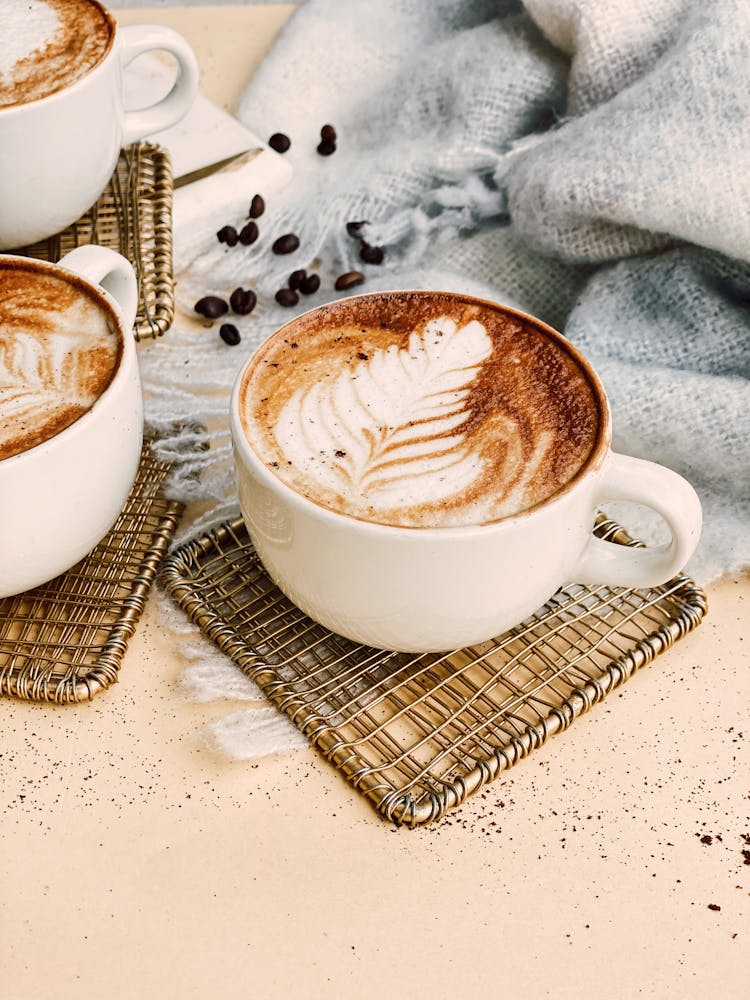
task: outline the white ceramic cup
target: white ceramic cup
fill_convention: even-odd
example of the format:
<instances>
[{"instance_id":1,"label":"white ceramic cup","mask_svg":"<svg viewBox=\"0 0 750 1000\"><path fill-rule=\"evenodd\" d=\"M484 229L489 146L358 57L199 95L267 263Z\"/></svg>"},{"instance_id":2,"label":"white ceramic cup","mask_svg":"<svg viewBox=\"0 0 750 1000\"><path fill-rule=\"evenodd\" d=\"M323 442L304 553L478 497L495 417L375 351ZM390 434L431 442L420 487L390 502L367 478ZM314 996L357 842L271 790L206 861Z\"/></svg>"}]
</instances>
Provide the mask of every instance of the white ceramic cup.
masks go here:
<instances>
[{"instance_id":1,"label":"white ceramic cup","mask_svg":"<svg viewBox=\"0 0 750 1000\"><path fill-rule=\"evenodd\" d=\"M642 588L660 585L682 569L698 543L702 511L695 491L683 478L663 466L611 452L611 416L603 387L587 360L566 341L565 349L587 373L604 417L594 452L583 468L564 489L545 502L518 515L478 526L427 528L396 527L367 522L326 509L295 492L269 470L248 443L239 415L240 388L252 357L239 373L232 397L230 414L240 506L252 541L268 573L284 593L309 616L331 630L365 645L412 652L445 651L488 640L524 620L567 582ZM631 501L654 509L668 525L672 540L664 546L639 549L601 540L592 534L597 508L606 501ZM563 342L562 335L533 319L554 341ZM518 311L483 303L529 320ZM272 336L289 336L289 324Z\"/></svg>"},{"instance_id":2,"label":"white ceramic cup","mask_svg":"<svg viewBox=\"0 0 750 1000\"><path fill-rule=\"evenodd\" d=\"M198 90L198 67L193 51L185 39L167 26L149 25L118 26L109 14L113 34L111 44L102 59L84 76L60 90L42 98L0 108L0 249L20 248L60 232L87 211L101 195L113 174L121 147L176 123L189 110ZM126 112L123 105L123 69L139 54L157 49L170 53L177 60L178 74L171 92L152 107Z\"/></svg>"},{"instance_id":3,"label":"white ceramic cup","mask_svg":"<svg viewBox=\"0 0 750 1000\"><path fill-rule=\"evenodd\" d=\"M132 265L118 253L100 246L84 246L70 252L56 265L37 261L34 266L77 275L112 307L118 322L118 335L122 340L122 352L115 376L91 408L68 427L25 452L0 460L0 598L20 593L46 582L75 565L105 536L121 511L134 482L139 464L143 432L143 409L140 378L132 329L137 307L137 284ZM10 255L3 255L2 260L15 259Z\"/></svg>"}]
</instances>

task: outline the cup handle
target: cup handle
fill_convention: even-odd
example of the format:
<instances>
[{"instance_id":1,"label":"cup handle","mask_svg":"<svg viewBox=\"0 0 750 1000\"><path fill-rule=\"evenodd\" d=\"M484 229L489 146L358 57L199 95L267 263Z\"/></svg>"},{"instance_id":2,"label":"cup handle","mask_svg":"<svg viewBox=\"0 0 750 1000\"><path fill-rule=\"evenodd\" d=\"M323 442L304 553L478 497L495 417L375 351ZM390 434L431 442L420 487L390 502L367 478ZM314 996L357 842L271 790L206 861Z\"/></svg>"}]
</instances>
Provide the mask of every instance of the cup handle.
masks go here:
<instances>
[{"instance_id":1,"label":"cup handle","mask_svg":"<svg viewBox=\"0 0 750 1000\"><path fill-rule=\"evenodd\" d=\"M118 29L121 36L121 61L123 69L139 55L152 50L166 51L176 58L178 65L178 75L172 88L166 96L152 106L140 110L124 111L123 146L176 124L187 112L193 103L198 91L199 71L195 54L187 41L179 33L164 25L130 25Z\"/></svg>"},{"instance_id":2,"label":"cup handle","mask_svg":"<svg viewBox=\"0 0 750 1000\"><path fill-rule=\"evenodd\" d=\"M695 549L699 540L702 520L700 501L692 486L678 474L658 464L611 452L594 498L595 505L609 501L628 501L648 506L663 518L671 531L671 541L663 545L646 548L634 548L602 540L592 534L570 579L583 584L647 588L661 585L682 570Z\"/></svg>"},{"instance_id":3,"label":"cup handle","mask_svg":"<svg viewBox=\"0 0 750 1000\"><path fill-rule=\"evenodd\" d=\"M139 296L137 279L132 264L124 257L112 249L97 245L86 245L74 249L60 259L58 264L88 281L105 289L117 302L122 313L124 331L130 330L135 322Z\"/></svg>"}]
</instances>

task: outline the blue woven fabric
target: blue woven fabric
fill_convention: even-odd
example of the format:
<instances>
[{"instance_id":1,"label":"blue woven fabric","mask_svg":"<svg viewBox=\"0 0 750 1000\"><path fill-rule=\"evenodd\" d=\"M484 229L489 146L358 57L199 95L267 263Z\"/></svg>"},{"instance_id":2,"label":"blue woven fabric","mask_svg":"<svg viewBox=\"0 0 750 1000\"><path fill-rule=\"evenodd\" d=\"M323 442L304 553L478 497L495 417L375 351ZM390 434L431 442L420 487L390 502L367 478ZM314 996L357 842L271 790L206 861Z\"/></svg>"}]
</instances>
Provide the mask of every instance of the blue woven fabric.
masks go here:
<instances>
[{"instance_id":1,"label":"blue woven fabric","mask_svg":"<svg viewBox=\"0 0 750 1000\"><path fill-rule=\"evenodd\" d=\"M694 482L705 508L704 542L691 567L704 580L748 564L750 553L750 7L746 0L529 0L525 5L479 0L308 0L287 26L243 98L239 115L262 135L282 130L291 136L296 179L277 207L278 217L304 233L299 265L320 257L342 268L361 266L343 223L366 218L365 239L387 248L384 266L368 268L368 287L446 287L478 291L517 304L562 329L592 359L611 397L617 449L668 464ZM315 151L319 126L330 120L339 131L338 151L323 163Z\"/></svg>"}]
</instances>

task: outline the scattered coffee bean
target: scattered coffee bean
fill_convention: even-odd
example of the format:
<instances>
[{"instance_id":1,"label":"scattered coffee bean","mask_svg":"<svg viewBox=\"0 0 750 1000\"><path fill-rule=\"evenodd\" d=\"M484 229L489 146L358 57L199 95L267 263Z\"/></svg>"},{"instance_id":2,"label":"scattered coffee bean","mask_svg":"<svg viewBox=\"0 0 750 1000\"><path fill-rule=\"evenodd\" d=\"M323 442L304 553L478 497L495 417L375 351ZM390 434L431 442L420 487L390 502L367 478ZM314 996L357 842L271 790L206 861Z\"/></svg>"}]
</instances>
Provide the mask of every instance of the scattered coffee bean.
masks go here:
<instances>
[{"instance_id":1,"label":"scattered coffee bean","mask_svg":"<svg viewBox=\"0 0 750 1000\"><path fill-rule=\"evenodd\" d=\"M367 224L366 219L361 221L351 221L346 223L346 230L349 236L353 238L358 238L361 227Z\"/></svg>"},{"instance_id":2,"label":"scattered coffee bean","mask_svg":"<svg viewBox=\"0 0 750 1000\"><path fill-rule=\"evenodd\" d=\"M334 286L336 291L343 291L360 284L364 282L365 278L364 273L357 271L353 271L342 274L337 278Z\"/></svg>"},{"instance_id":3,"label":"scattered coffee bean","mask_svg":"<svg viewBox=\"0 0 750 1000\"><path fill-rule=\"evenodd\" d=\"M279 153L284 153L290 148L291 142L288 136L282 133L275 133L269 138L268 143L270 147Z\"/></svg>"},{"instance_id":4,"label":"scattered coffee bean","mask_svg":"<svg viewBox=\"0 0 750 1000\"><path fill-rule=\"evenodd\" d=\"M235 228L229 225L225 225L216 234L220 243L223 243L231 247L236 245L239 237Z\"/></svg>"},{"instance_id":5,"label":"scattered coffee bean","mask_svg":"<svg viewBox=\"0 0 750 1000\"><path fill-rule=\"evenodd\" d=\"M243 227L239 234L239 241L246 246L250 245L258 239L259 231L257 224L251 220Z\"/></svg>"},{"instance_id":6,"label":"scattered coffee bean","mask_svg":"<svg viewBox=\"0 0 750 1000\"><path fill-rule=\"evenodd\" d=\"M194 310L199 314L209 319L215 319L227 313L229 308L226 302L221 297L209 295L202 298L194 304Z\"/></svg>"},{"instance_id":7,"label":"scattered coffee bean","mask_svg":"<svg viewBox=\"0 0 750 1000\"><path fill-rule=\"evenodd\" d=\"M230 323L225 323L221 325L219 333L222 340L230 346L235 346L240 343L241 339L240 333L236 326Z\"/></svg>"},{"instance_id":8,"label":"scattered coffee bean","mask_svg":"<svg viewBox=\"0 0 750 1000\"><path fill-rule=\"evenodd\" d=\"M262 196L258 194L253 196L248 214L250 219L255 219L261 216L265 210L265 202Z\"/></svg>"},{"instance_id":9,"label":"scattered coffee bean","mask_svg":"<svg viewBox=\"0 0 750 1000\"><path fill-rule=\"evenodd\" d=\"M327 141L336 142L337 136L335 128L330 124L325 124L320 131L321 139Z\"/></svg>"},{"instance_id":10,"label":"scattered coffee bean","mask_svg":"<svg viewBox=\"0 0 750 1000\"><path fill-rule=\"evenodd\" d=\"M314 294L320 287L320 278L318 274L311 274L302 281L299 286L299 290L306 295Z\"/></svg>"},{"instance_id":11,"label":"scattered coffee bean","mask_svg":"<svg viewBox=\"0 0 750 1000\"><path fill-rule=\"evenodd\" d=\"M229 301L231 307L235 314L240 315L248 315L254 308L257 301L256 292L238 287L232 293Z\"/></svg>"},{"instance_id":12,"label":"scattered coffee bean","mask_svg":"<svg viewBox=\"0 0 750 1000\"><path fill-rule=\"evenodd\" d=\"M295 291L302 286L301 285L307 276L305 269L298 269L291 273L288 280L288 286L291 290Z\"/></svg>"},{"instance_id":13,"label":"scattered coffee bean","mask_svg":"<svg viewBox=\"0 0 750 1000\"><path fill-rule=\"evenodd\" d=\"M272 246L272 251L276 254L282 255L294 252L299 246L299 239L294 233L289 233L278 237Z\"/></svg>"},{"instance_id":14,"label":"scattered coffee bean","mask_svg":"<svg viewBox=\"0 0 750 1000\"><path fill-rule=\"evenodd\" d=\"M384 250L380 247L374 247L363 241L362 242L360 253L360 257L364 262L377 265L381 264L384 258Z\"/></svg>"},{"instance_id":15,"label":"scattered coffee bean","mask_svg":"<svg viewBox=\"0 0 750 1000\"><path fill-rule=\"evenodd\" d=\"M285 287L278 290L275 295L275 298L278 304L287 307L295 306L299 301L299 297L296 291Z\"/></svg>"},{"instance_id":16,"label":"scattered coffee bean","mask_svg":"<svg viewBox=\"0 0 750 1000\"><path fill-rule=\"evenodd\" d=\"M335 152L337 147L334 141L322 139L317 148L317 152L322 156L328 156Z\"/></svg>"}]
</instances>

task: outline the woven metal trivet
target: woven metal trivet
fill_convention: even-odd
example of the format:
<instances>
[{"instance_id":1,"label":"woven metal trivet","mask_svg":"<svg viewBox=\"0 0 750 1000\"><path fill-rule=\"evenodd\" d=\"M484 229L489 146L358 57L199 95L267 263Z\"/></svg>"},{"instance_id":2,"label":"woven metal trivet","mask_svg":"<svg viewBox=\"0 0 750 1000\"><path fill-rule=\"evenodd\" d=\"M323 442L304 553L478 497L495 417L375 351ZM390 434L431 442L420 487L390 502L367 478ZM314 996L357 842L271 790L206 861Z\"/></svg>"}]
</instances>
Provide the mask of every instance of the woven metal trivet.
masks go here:
<instances>
[{"instance_id":1,"label":"woven metal trivet","mask_svg":"<svg viewBox=\"0 0 750 1000\"><path fill-rule=\"evenodd\" d=\"M140 142L123 149L111 181L95 205L74 224L56 236L16 251L20 254L54 262L75 247L94 243L115 249L129 259L135 268L139 286L139 303L134 328L135 340L156 338L168 331L174 316L174 286L172 264L172 215L173 181L170 161L166 150L155 144Z\"/></svg>"},{"instance_id":2,"label":"woven metal trivet","mask_svg":"<svg viewBox=\"0 0 750 1000\"><path fill-rule=\"evenodd\" d=\"M149 591L174 532L182 505L163 498L161 488L170 466L155 459L148 438L144 445L138 476L123 511L105 539L75 567L49 583L20 595L0 600L0 693L21 698L63 704L87 700L116 681L125 649L143 609Z\"/></svg>"},{"instance_id":3,"label":"woven metal trivet","mask_svg":"<svg viewBox=\"0 0 750 1000\"><path fill-rule=\"evenodd\" d=\"M315 624L282 595L263 570L240 519L178 548L166 561L160 577L169 593L206 635L240 667L384 817L398 824L416 825L433 821L564 729L643 666L700 623L707 607L704 593L693 581L681 575L662 587L647 591L571 585L558 592L537 614L493 641L447 654L388 653L352 643ZM596 533L621 544L635 544L616 523L599 517Z\"/></svg>"}]
</instances>

